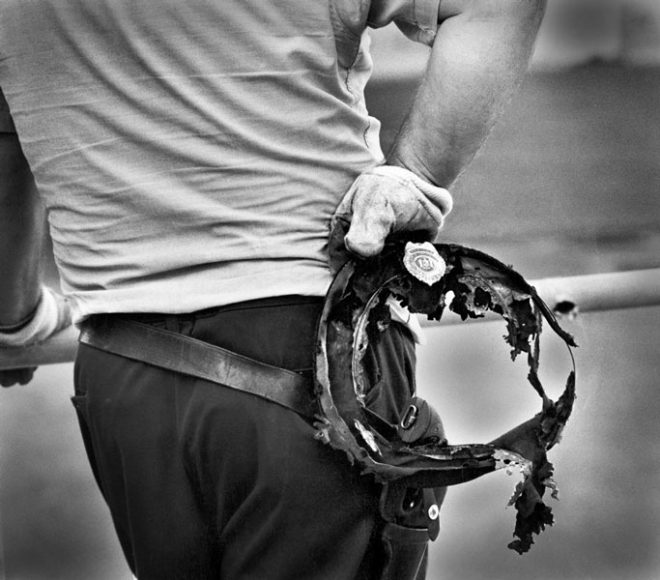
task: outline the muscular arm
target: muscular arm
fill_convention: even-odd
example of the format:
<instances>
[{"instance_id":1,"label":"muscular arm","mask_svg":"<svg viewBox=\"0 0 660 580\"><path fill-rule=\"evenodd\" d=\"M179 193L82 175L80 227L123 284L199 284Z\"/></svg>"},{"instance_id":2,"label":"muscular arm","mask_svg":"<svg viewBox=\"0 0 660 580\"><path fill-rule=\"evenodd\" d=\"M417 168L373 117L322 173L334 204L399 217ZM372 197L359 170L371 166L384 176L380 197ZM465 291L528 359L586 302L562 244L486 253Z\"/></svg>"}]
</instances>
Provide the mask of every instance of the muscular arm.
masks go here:
<instances>
[{"instance_id":1,"label":"muscular arm","mask_svg":"<svg viewBox=\"0 0 660 580\"><path fill-rule=\"evenodd\" d=\"M38 303L41 291L40 285L41 271L41 254L43 238L43 212L39 202L33 178L16 135L8 133L0 133L0 326L10 326L18 323L30 314Z\"/></svg>"},{"instance_id":2,"label":"muscular arm","mask_svg":"<svg viewBox=\"0 0 660 580\"><path fill-rule=\"evenodd\" d=\"M427 71L407 117L388 157L389 164L402 166L435 185L448 188L474 156L485 140L498 116L523 78L533 47L534 40L544 12L546 0L445 0L441 2L440 15L441 24L432 50Z\"/></svg>"}]
</instances>

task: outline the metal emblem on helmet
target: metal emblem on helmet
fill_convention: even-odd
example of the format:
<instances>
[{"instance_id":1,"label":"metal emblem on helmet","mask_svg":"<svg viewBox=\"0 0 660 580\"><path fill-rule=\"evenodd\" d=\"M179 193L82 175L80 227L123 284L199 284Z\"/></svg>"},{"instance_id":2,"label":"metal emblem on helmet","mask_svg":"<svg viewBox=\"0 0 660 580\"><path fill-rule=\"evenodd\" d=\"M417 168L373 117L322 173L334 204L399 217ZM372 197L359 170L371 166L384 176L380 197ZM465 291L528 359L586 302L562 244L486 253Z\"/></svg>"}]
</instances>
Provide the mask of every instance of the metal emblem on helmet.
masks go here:
<instances>
[{"instance_id":1,"label":"metal emblem on helmet","mask_svg":"<svg viewBox=\"0 0 660 580\"><path fill-rule=\"evenodd\" d=\"M446 262L439 254L434 246L429 242L419 243L408 242L405 247L405 251L403 259L404 266L412 276L430 286L440 280L445 273L446 269Z\"/></svg>"}]
</instances>

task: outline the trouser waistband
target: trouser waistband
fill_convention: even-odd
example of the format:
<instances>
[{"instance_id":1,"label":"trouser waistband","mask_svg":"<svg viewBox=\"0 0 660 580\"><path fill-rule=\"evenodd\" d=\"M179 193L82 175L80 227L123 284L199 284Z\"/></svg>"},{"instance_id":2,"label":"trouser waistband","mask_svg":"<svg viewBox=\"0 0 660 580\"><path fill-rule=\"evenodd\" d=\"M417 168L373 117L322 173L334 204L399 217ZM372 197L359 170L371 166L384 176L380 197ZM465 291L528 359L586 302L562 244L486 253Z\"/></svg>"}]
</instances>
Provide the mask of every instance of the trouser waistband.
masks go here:
<instances>
[{"instance_id":1,"label":"trouser waistband","mask_svg":"<svg viewBox=\"0 0 660 580\"><path fill-rule=\"evenodd\" d=\"M313 417L316 407L313 392L312 374L317 320L323 304L322 298L295 296L286 296L240 303L192 313L178 314L147 313L93 315L81 325L81 342L108 352L172 371L192 376L256 395L291 409L309 419Z\"/></svg>"},{"instance_id":2,"label":"trouser waistband","mask_svg":"<svg viewBox=\"0 0 660 580\"><path fill-rule=\"evenodd\" d=\"M251 394L281 405L298 413L309 420L313 419L316 409L313 394L308 381L301 375L292 371L269 365L185 335L131 320L123 320L116 317L89 321L83 325L79 342L107 352L174 372L209 381L219 385Z\"/></svg>"},{"instance_id":3,"label":"trouser waistband","mask_svg":"<svg viewBox=\"0 0 660 580\"><path fill-rule=\"evenodd\" d=\"M303 374L311 379L313 369L317 321L323 306L323 298L291 295L243 302L195 312L179 314L159 313L125 313L94 315L89 318L94 324L101 320L131 320L190 336L208 343L251 358L261 362Z\"/></svg>"}]
</instances>

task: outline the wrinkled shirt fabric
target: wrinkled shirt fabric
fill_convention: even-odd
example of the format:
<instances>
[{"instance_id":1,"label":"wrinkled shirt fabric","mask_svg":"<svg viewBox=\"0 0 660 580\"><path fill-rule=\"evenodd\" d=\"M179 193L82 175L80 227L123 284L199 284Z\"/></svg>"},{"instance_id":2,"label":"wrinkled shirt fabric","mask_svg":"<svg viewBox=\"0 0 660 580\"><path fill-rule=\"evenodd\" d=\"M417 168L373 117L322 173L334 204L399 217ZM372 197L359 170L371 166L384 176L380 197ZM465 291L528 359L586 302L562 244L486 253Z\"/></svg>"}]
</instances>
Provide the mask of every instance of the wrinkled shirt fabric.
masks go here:
<instances>
[{"instance_id":1,"label":"wrinkled shirt fabric","mask_svg":"<svg viewBox=\"0 0 660 580\"><path fill-rule=\"evenodd\" d=\"M263 0L66 0L0 0L0 132L17 132L47 208L50 231L63 289L73 304L77 320L95 313L130 312L182 313L254 299L292 294L323 296L331 279L325 252L329 220L341 197L360 173L384 161L379 142L379 122L368 114L363 93L372 69L367 28L395 23L411 39L431 45L436 31L439 0L345 0L268 2Z\"/></svg>"}]
</instances>

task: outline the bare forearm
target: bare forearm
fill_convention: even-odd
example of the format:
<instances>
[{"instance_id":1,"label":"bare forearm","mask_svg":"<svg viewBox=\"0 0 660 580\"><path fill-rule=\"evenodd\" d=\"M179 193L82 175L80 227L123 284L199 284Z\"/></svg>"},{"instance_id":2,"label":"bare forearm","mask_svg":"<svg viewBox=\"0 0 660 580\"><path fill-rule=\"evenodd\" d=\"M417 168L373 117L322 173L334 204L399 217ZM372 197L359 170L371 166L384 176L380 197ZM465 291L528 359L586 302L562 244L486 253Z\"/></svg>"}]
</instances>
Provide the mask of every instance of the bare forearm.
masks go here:
<instances>
[{"instance_id":1,"label":"bare forearm","mask_svg":"<svg viewBox=\"0 0 660 580\"><path fill-rule=\"evenodd\" d=\"M15 134L0 134L0 325L6 326L15 324L27 317L37 304L40 294L41 266L41 254L43 242L43 211L39 201L33 179Z\"/></svg>"},{"instance_id":2,"label":"bare forearm","mask_svg":"<svg viewBox=\"0 0 660 580\"><path fill-rule=\"evenodd\" d=\"M544 0L473 0L462 4L460 12L447 18L441 25L432 50L427 72L414 101L412 108L389 155L388 163L403 166L432 183L445 187L452 183L474 156L485 140L497 118L521 82L526 70L545 5Z\"/></svg>"}]
</instances>

